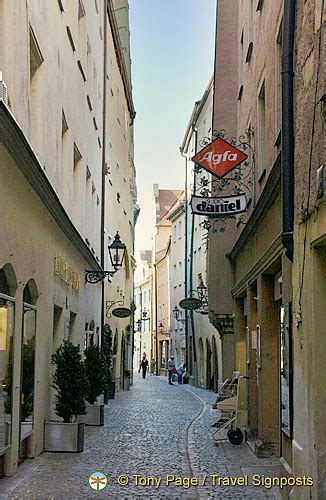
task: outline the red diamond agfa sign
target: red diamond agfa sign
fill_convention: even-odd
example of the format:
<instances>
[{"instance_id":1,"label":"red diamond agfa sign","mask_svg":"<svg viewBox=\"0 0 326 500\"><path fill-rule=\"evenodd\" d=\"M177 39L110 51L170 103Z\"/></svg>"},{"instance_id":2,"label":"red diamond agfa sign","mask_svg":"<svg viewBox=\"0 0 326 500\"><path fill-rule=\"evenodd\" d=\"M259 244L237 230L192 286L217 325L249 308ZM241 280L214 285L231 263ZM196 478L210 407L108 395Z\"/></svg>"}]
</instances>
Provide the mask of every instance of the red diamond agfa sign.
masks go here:
<instances>
[{"instance_id":1,"label":"red diamond agfa sign","mask_svg":"<svg viewBox=\"0 0 326 500\"><path fill-rule=\"evenodd\" d=\"M199 165L206 170L215 176L221 178L228 174L233 169L246 160L247 156L244 152L240 150L221 138L217 138L209 144L193 157L192 161Z\"/></svg>"}]
</instances>

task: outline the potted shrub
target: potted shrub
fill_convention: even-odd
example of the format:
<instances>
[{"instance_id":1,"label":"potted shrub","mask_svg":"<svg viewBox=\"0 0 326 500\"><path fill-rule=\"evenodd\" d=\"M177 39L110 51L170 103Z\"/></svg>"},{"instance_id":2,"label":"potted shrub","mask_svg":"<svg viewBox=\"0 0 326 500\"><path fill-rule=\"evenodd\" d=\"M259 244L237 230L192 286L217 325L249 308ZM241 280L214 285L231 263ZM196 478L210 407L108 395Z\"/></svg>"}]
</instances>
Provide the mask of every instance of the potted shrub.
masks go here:
<instances>
[{"instance_id":1,"label":"potted shrub","mask_svg":"<svg viewBox=\"0 0 326 500\"><path fill-rule=\"evenodd\" d=\"M55 408L56 414L64 421L49 421L45 423L44 438L44 450L54 452L79 452L83 451L84 439L84 423L75 421L78 415L85 415L86 406L85 400L87 389L87 380L84 365L79 346L74 345L68 341L63 341L52 357L52 362L55 366L55 372L53 378L53 386L57 392L55 398Z\"/></svg>"},{"instance_id":2,"label":"potted shrub","mask_svg":"<svg viewBox=\"0 0 326 500\"><path fill-rule=\"evenodd\" d=\"M124 382L123 387L125 390L129 390L130 388L130 380L131 374L130 370L126 369L124 369Z\"/></svg>"},{"instance_id":3,"label":"potted shrub","mask_svg":"<svg viewBox=\"0 0 326 500\"><path fill-rule=\"evenodd\" d=\"M86 400L88 403L86 410L86 417L85 421L86 425L104 425L104 404L96 404L97 399L105 390L107 386L108 371L107 364L104 354L100 347L96 345L91 345L85 349L85 367L88 384L86 395Z\"/></svg>"},{"instance_id":4,"label":"potted shrub","mask_svg":"<svg viewBox=\"0 0 326 500\"><path fill-rule=\"evenodd\" d=\"M104 394L104 403L107 404L109 399L114 399L115 395L115 384L113 370L113 358L112 331L109 325L105 323L103 333L102 352L107 365L107 385Z\"/></svg>"}]
</instances>

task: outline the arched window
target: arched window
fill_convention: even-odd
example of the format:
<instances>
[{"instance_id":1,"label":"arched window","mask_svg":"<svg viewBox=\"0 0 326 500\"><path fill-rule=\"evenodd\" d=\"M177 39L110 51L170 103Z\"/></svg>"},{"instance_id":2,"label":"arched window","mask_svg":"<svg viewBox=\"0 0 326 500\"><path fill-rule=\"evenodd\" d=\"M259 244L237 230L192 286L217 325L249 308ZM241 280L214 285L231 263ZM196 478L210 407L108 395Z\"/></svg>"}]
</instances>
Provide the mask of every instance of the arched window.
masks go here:
<instances>
[{"instance_id":1,"label":"arched window","mask_svg":"<svg viewBox=\"0 0 326 500\"><path fill-rule=\"evenodd\" d=\"M21 366L22 379L21 394L21 441L30 434L33 428L34 399L35 365L36 320L37 313L36 306L38 296L38 292L36 284L34 280L30 279L23 289L23 328Z\"/></svg>"},{"instance_id":2,"label":"arched window","mask_svg":"<svg viewBox=\"0 0 326 500\"><path fill-rule=\"evenodd\" d=\"M14 364L13 355L14 327L15 309L15 300L14 295L17 288L17 282L14 270L10 264L6 264L0 271L0 454L11 442L11 418L12 406L13 368Z\"/></svg>"}]
</instances>

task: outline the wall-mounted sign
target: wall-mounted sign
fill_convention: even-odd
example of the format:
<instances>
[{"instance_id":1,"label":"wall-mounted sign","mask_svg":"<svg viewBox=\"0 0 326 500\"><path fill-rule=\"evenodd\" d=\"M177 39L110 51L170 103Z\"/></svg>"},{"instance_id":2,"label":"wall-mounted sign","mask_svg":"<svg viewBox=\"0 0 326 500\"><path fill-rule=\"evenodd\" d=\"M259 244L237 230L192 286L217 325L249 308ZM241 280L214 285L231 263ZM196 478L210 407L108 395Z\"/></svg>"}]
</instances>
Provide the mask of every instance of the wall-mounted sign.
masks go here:
<instances>
[{"instance_id":1,"label":"wall-mounted sign","mask_svg":"<svg viewBox=\"0 0 326 500\"><path fill-rule=\"evenodd\" d=\"M192 161L199 165L206 170L215 176L221 178L228 174L233 169L247 159L247 155L242 151L221 138L217 138L209 144L193 157Z\"/></svg>"},{"instance_id":2,"label":"wall-mounted sign","mask_svg":"<svg viewBox=\"0 0 326 500\"><path fill-rule=\"evenodd\" d=\"M80 281L79 276L60 255L57 255L54 260L54 274L60 277L66 284L71 285L73 289L79 292L80 288Z\"/></svg>"},{"instance_id":3,"label":"wall-mounted sign","mask_svg":"<svg viewBox=\"0 0 326 500\"><path fill-rule=\"evenodd\" d=\"M127 308L123 307L117 307L119 308L115 308L112 312L112 315L119 318L125 318L130 316L131 314L131 310Z\"/></svg>"},{"instance_id":4,"label":"wall-mounted sign","mask_svg":"<svg viewBox=\"0 0 326 500\"><path fill-rule=\"evenodd\" d=\"M186 298L182 300L181 300L179 304L181 308L189 310L194 310L199 308L203 305L201 300L197 298L191 297L190 298Z\"/></svg>"},{"instance_id":5,"label":"wall-mounted sign","mask_svg":"<svg viewBox=\"0 0 326 500\"><path fill-rule=\"evenodd\" d=\"M209 197L193 196L191 199L191 207L194 214L216 217L223 216L223 217L230 216L240 213L245 211L247 203L245 194L240 194L235 196L215 197Z\"/></svg>"}]
</instances>

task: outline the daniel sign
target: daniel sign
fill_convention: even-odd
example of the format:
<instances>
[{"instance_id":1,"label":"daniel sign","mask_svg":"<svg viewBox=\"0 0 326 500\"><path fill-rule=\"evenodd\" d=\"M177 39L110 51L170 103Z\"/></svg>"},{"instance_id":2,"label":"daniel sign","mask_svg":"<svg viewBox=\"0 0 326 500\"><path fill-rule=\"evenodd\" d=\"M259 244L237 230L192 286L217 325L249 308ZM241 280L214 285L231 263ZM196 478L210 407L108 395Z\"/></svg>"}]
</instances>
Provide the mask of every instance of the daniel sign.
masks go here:
<instances>
[{"instance_id":1,"label":"daniel sign","mask_svg":"<svg viewBox=\"0 0 326 500\"><path fill-rule=\"evenodd\" d=\"M194 214L210 216L215 217L224 216L222 217L230 216L246 211L246 198L244 194L234 196L216 197L207 197L193 196L191 199L191 207Z\"/></svg>"},{"instance_id":2,"label":"daniel sign","mask_svg":"<svg viewBox=\"0 0 326 500\"><path fill-rule=\"evenodd\" d=\"M223 139L221 138L217 138L198 153L191 160L215 176L221 178L228 174L233 169L240 164L247 158L246 154Z\"/></svg>"}]
</instances>

